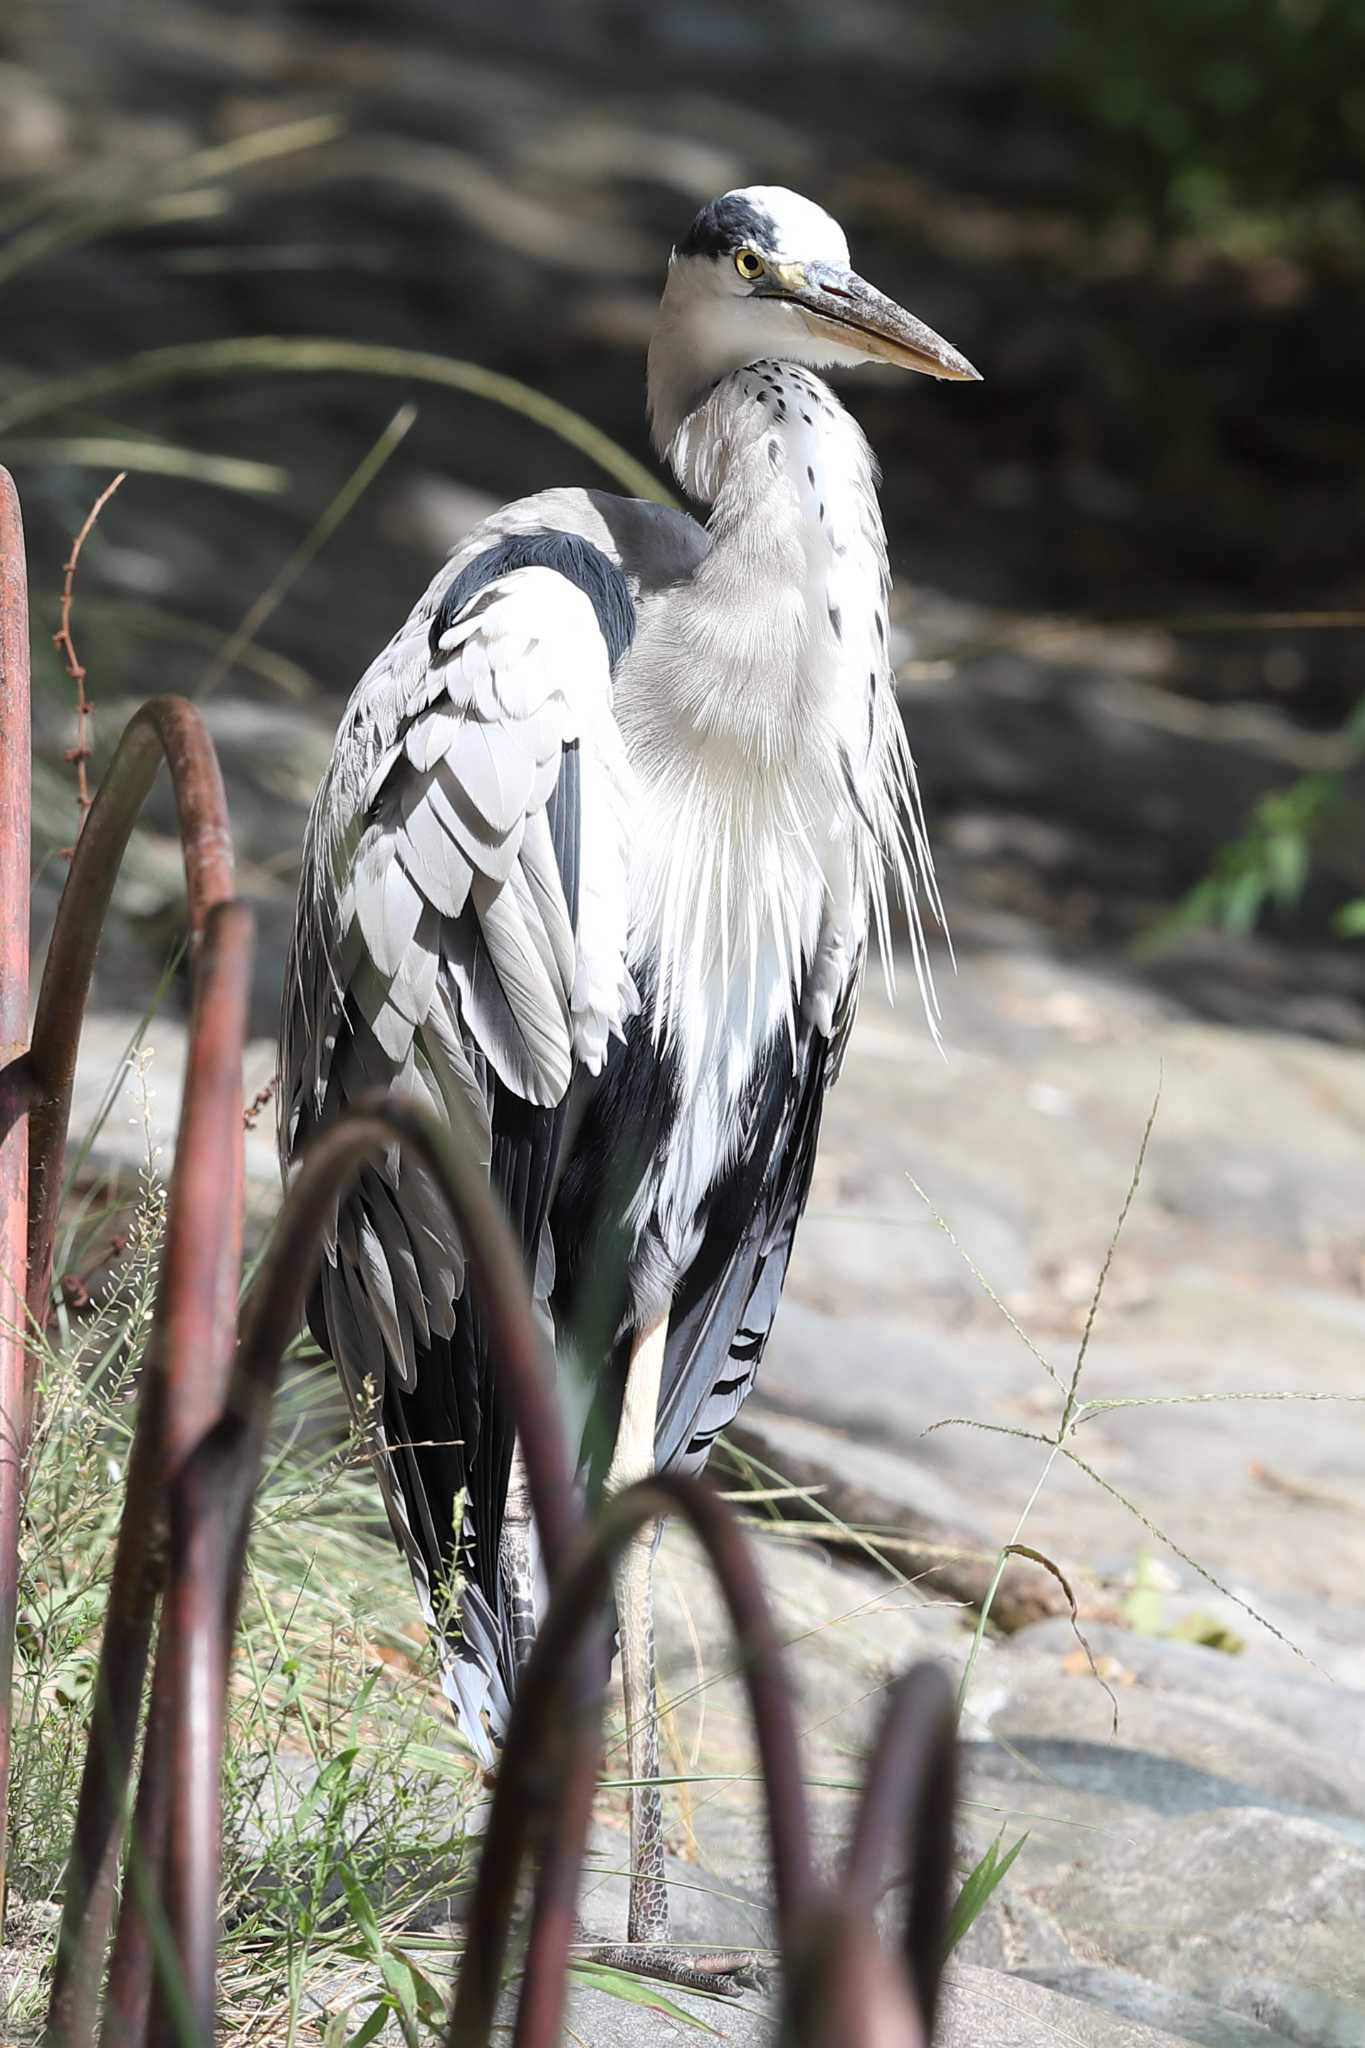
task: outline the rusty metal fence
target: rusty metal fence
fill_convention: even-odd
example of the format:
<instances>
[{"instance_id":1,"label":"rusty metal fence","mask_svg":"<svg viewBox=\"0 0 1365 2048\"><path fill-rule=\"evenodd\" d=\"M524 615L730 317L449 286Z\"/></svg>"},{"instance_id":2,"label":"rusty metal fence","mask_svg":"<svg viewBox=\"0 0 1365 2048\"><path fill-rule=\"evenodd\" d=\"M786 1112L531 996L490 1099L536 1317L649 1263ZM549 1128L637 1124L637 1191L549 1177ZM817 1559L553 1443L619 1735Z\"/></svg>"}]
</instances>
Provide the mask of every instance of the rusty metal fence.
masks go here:
<instances>
[{"instance_id":1,"label":"rusty metal fence","mask_svg":"<svg viewBox=\"0 0 1365 2048\"><path fill-rule=\"evenodd\" d=\"M46 2040L50 2048L210 2047L214 2036L219 1877L220 1781L229 1667L251 1514L279 1372L339 1189L395 1141L422 1157L465 1244L523 1454L545 1556L554 1564L549 1611L519 1690L494 1792L447 2033L452 2048L483 2048L502 2009L514 1927L525 1910L511 2032L514 2048L545 2048L559 2038L602 1735L603 1613L612 1560L636 1529L665 1512L688 1522L710 1561L737 1638L766 1791L782 1989L779 2039L806 2048L924 2048L932 2033L947 1920L955 1735L950 1687L935 1666L919 1666L892 1688L837 1882L816 1878L796 1722L771 1611L739 1519L705 1483L664 1475L626 1490L588 1521L565 1461L550 1358L530 1309L519 1252L469 1144L398 1099L375 1099L326 1133L302 1162L239 1324L243 1186L242 1066L253 943L251 911L235 897L230 829L216 754L196 711L182 699L153 698L129 722L80 833L49 945L31 1035L27 1033L30 761L26 581L18 498L0 469L0 1912L3 1906L16 1598L35 1350L24 1332L46 1327L75 1063L97 945L127 840L162 760L174 787L184 859L193 972L189 1049L156 1307L141 1385L55 1956ZM898 1947L878 1940L874 1911L893 1870L908 1879L909 1908Z\"/></svg>"}]
</instances>

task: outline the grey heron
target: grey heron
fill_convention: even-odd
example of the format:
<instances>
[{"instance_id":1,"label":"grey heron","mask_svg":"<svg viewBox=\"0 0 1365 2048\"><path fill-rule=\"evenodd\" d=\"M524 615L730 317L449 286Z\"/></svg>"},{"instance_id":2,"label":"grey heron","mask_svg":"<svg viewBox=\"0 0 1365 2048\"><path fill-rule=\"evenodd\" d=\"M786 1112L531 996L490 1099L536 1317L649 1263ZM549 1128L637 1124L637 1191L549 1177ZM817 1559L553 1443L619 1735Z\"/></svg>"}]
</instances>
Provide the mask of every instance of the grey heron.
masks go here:
<instances>
[{"instance_id":1,"label":"grey heron","mask_svg":"<svg viewBox=\"0 0 1365 2048\"><path fill-rule=\"evenodd\" d=\"M540 1313L593 1377L580 1458L586 1480L615 1489L659 1466L698 1470L754 1384L810 1182L825 1092L838 1071L871 941L890 970L892 898L903 897L919 986L933 1008L919 906L940 909L889 658L887 557L872 455L860 429L816 372L875 359L944 379L977 377L962 355L851 269L845 234L825 211L789 190L752 186L708 203L672 253L647 365L653 445L706 518L589 489L549 489L485 519L450 556L350 698L307 831L283 1014L280 1143L285 1164L351 1097L381 1084L467 1111L522 1242ZM440 1646L445 1686L470 1744L491 1761L544 1591L518 1460L459 1247L422 1168L397 1157L368 1170L337 1215L311 1318L370 1433L387 1510ZM632 1876L627 1947L617 1957L687 1984L716 1971L668 1945L654 1686L651 1534L621 1564L616 1598L631 1777ZM458 1574L459 1617L436 1614Z\"/></svg>"}]
</instances>

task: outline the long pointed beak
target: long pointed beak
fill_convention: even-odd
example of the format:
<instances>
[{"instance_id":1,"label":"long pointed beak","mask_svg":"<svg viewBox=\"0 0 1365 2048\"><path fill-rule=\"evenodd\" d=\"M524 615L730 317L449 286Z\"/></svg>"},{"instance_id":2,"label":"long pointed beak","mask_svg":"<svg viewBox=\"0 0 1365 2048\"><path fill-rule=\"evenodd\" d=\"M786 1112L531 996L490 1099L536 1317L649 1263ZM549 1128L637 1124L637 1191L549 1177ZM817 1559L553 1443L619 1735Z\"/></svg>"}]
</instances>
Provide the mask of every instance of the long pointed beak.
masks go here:
<instances>
[{"instance_id":1,"label":"long pointed beak","mask_svg":"<svg viewBox=\"0 0 1365 2048\"><path fill-rule=\"evenodd\" d=\"M856 351L935 378L959 381L980 381L980 374L966 358L930 328L853 271L832 263L794 263L770 264L767 290L796 307L810 332Z\"/></svg>"}]
</instances>

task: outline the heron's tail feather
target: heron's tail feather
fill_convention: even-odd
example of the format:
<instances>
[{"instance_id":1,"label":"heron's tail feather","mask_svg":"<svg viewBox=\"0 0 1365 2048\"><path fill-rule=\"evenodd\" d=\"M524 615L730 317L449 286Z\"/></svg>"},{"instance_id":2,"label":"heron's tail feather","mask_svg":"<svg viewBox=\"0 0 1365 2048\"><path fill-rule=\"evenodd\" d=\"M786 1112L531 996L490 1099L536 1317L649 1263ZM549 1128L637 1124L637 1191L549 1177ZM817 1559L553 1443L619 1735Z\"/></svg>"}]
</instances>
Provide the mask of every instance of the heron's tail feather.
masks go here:
<instances>
[{"instance_id":1,"label":"heron's tail feather","mask_svg":"<svg viewBox=\"0 0 1365 2048\"><path fill-rule=\"evenodd\" d=\"M482 1763L491 1766L505 1736L518 1675L530 1654L546 1601L546 1578L537 1534L529 1515L511 1515L500 1532L497 1610L479 1585L469 1581L462 1591L455 1626L441 1629L423 1598L438 1649L443 1690L451 1703L461 1732ZM419 1596L425 1594L422 1578L415 1579Z\"/></svg>"},{"instance_id":2,"label":"heron's tail feather","mask_svg":"<svg viewBox=\"0 0 1365 2048\"><path fill-rule=\"evenodd\" d=\"M466 1588L461 1603L459 1636L437 1635L443 1692L451 1704L462 1735L482 1764L492 1766L506 1731L511 1709L505 1646L506 1633L481 1590L473 1585Z\"/></svg>"}]
</instances>

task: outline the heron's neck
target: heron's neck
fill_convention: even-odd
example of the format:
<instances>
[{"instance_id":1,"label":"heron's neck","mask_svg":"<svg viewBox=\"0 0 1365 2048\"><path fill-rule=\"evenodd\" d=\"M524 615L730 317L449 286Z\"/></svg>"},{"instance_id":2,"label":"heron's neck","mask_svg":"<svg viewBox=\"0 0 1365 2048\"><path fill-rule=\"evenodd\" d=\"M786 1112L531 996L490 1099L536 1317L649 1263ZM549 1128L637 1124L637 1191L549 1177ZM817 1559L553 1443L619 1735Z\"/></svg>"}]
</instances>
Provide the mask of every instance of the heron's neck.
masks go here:
<instances>
[{"instance_id":1,"label":"heron's neck","mask_svg":"<svg viewBox=\"0 0 1365 2048\"><path fill-rule=\"evenodd\" d=\"M710 642L698 671L713 701L693 706L702 727L732 724L769 759L814 745L830 761L836 739L861 758L866 749L868 691L887 670L886 555L871 454L859 427L819 378L802 367L774 361L752 364L725 377L679 428L668 453L674 472L690 494L708 504L712 546L693 585L696 629Z\"/></svg>"},{"instance_id":2,"label":"heron's neck","mask_svg":"<svg viewBox=\"0 0 1365 2048\"><path fill-rule=\"evenodd\" d=\"M709 503L712 544L696 571L641 606L636 641L618 676L616 714L650 804L633 859L634 927L654 967L656 1031L681 1033L691 1061L702 1058L684 1030L690 991L718 982L731 990L727 1028L736 1044L795 1019L794 992L829 939L833 986L861 953L870 919L889 958L888 863L910 905L914 870L933 884L889 659L886 556L871 454L856 423L815 375L785 363L764 361L733 372L683 421L668 450L674 472L692 496ZM917 972L923 956L916 911L909 912Z\"/></svg>"}]
</instances>

